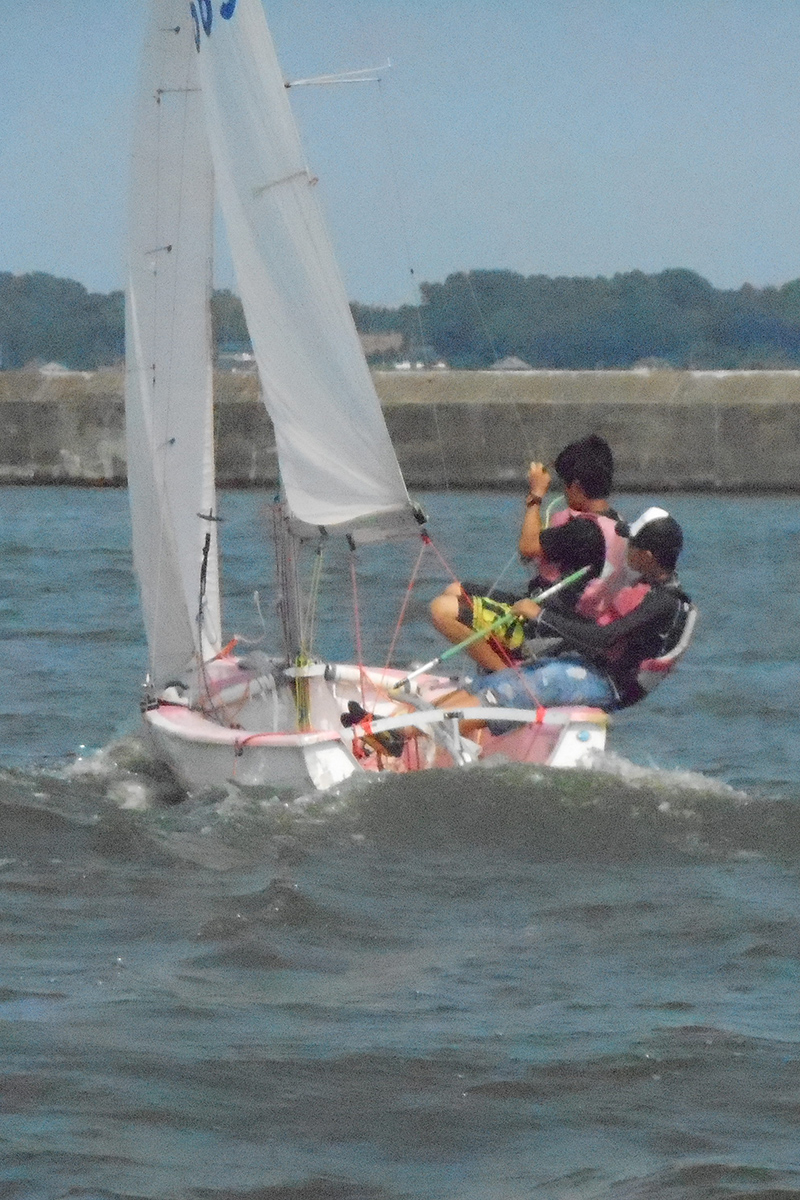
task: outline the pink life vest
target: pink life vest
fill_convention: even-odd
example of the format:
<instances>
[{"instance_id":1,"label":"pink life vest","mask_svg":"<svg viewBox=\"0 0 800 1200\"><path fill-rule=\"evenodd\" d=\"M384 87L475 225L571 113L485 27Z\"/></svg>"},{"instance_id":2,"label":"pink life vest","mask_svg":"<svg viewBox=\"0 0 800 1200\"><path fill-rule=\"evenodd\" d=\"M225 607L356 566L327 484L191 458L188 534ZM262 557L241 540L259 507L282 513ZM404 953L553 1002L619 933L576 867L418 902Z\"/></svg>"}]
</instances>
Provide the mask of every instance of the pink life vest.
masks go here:
<instances>
[{"instance_id":1,"label":"pink life vest","mask_svg":"<svg viewBox=\"0 0 800 1200\"><path fill-rule=\"evenodd\" d=\"M573 518L580 517L592 520L599 526L605 541L605 564L601 576L590 581L584 590L576 606L576 613L600 624L605 624L624 614L611 611L615 596L630 583L630 575L627 565L627 540L617 532L617 519L609 516L567 509L557 511L550 520L550 527L562 526ZM543 560L540 566L540 575L549 581L556 582L560 572L552 565ZM635 603L641 602L641 594Z\"/></svg>"},{"instance_id":2,"label":"pink life vest","mask_svg":"<svg viewBox=\"0 0 800 1200\"><path fill-rule=\"evenodd\" d=\"M642 692L646 694L653 690L674 668L682 657L692 640L698 614L696 606L687 599L683 599L682 610L684 624L679 639L671 650L658 657L646 659L640 663L637 675L637 682ZM650 585L644 582L639 582L619 590L613 598L609 607L597 620L598 625L605 625L632 612L642 601L650 589Z\"/></svg>"},{"instance_id":3,"label":"pink life vest","mask_svg":"<svg viewBox=\"0 0 800 1200\"><path fill-rule=\"evenodd\" d=\"M621 587L612 597L608 606L597 618L597 624L603 626L629 614L640 604L650 589L650 584L643 582L638 582L630 585Z\"/></svg>"}]
</instances>

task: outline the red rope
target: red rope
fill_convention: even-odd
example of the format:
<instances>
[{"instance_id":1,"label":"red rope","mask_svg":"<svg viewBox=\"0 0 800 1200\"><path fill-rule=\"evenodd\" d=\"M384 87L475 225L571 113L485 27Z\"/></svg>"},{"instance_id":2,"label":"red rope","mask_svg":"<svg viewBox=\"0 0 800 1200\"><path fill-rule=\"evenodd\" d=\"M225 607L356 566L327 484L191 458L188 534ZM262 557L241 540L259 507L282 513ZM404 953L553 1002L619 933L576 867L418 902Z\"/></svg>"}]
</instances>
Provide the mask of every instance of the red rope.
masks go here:
<instances>
[{"instance_id":1,"label":"red rope","mask_svg":"<svg viewBox=\"0 0 800 1200\"><path fill-rule=\"evenodd\" d=\"M430 547L453 580L458 582L457 576L428 533L421 533L423 543L405 595L396 627L387 657L386 667L388 668L416 579L425 549ZM355 635L359 669L361 677L362 703L365 703L364 692L367 679L363 664L363 658L355 565L355 554L351 552L351 574L354 602ZM526 691L534 702L539 707L538 699L530 688L518 662L510 653L503 643L494 637L489 637L487 643L509 667L516 670ZM468 604L472 607L472 597L462 589L462 593Z\"/></svg>"},{"instance_id":2,"label":"red rope","mask_svg":"<svg viewBox=\"0 0 800 1200\"><path fill-rule=\"evenodd\" d=\"M518 661L513 656L501 641L492 636L486 639L488 645L505 663L507 668L511 668L516 671L525 690L535 704L539 707L538 699L530 687ZM433 542L428 534L424 536L446 570L457 580L452 568ZM473 607L472 598L462 587L461 594L470 607Z\"/></svg>"},{"instance_id":3,"label":"red rope","mask_svg":"<svg viewBox=\"0 0 800 1200\"><path fill-rule=\"evenodd\" d=\"M391 663L396 644L405 616L406 612L426 548L432 544L428 535L422 535L422 544L408 584L387 655L384 669L388 669Z\"/></svg>"},{"instance_id":4,"label":"red rope","mask_svg":"<svg viewBox=\"0 0 800 1200\"><path fill-rule=\"evenodd\" d=\"M458 577L451 566L441 553L429 534L426 533L422 535L424 544L431 548L447 572L450 574L453 581L458 581Z\"/></svg>"}]
</instances>

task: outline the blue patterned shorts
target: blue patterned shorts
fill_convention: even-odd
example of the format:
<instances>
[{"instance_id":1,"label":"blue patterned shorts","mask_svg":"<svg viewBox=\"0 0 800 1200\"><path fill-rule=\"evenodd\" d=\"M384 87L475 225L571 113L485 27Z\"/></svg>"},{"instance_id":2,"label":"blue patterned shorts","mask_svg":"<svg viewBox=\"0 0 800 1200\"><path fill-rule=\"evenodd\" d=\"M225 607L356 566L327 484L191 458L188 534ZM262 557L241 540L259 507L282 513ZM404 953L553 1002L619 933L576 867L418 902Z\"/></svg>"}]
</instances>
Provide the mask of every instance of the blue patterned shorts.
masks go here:
<instances>
[{"instance_id":1,"label":"blue patterned shorts","mask_svg":"<svg viewBox=\"0 0 800 1200\"><path fill-rule=\"evenodd\" d=\"M476 695L488 706L521 708L565 706L587 706L610 710L618 706L618 697L612 682L605 672L576 655L540 660L526 667L504 669L486 676ZM505 732L514 727L511 722L492 722L490 726L493 732Z\"/></svg>"}]
</instances>

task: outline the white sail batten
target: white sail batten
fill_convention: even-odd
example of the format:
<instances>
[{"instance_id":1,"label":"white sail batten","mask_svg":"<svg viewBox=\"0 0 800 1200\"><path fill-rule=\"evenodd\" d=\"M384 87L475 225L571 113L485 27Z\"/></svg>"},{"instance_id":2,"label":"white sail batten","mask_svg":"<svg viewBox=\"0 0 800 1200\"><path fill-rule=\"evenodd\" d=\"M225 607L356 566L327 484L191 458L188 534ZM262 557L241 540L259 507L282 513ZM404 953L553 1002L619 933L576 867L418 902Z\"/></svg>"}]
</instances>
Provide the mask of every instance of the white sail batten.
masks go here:
<instances>
[{"instance_id":1,"label":"white sail batten","mask_svg":"<svg viewBox=\"0 0 800 1200\"><path fill-rule=\"evenodd\" d=\"M188 0L153 0L142 68L133 161L126 302L126 421L134 564L140 587L153 684L158 686L181 675L194 655L210 656L220 648L220 614L216 523L207 517L216 515L214 474L210 308L212 243L213 177L197 70L197 55ZM206 561L204 595L201 602L201 574Z\"/></svg>"},{"instance_id":2,"label":"white sail batten","mask_svg":"<svg viewBox=\"0 0 800 1200\"><path fill-rule=\"evenodd\" d=\"M417 525L359 340L304 156L260 0L204 0L193 5L198 61L217 188L266 405L274 425L283 487L294 528L349 532L359 541L413 533Z\"/></svg>"}]
</instances>

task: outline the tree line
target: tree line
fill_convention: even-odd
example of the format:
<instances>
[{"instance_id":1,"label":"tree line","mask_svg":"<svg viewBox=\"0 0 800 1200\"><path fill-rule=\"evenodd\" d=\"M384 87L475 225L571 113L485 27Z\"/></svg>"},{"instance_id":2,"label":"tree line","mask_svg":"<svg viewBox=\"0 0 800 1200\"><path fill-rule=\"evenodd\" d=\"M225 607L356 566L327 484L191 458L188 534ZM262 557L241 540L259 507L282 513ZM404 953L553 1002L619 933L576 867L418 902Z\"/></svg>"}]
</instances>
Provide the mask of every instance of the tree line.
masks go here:
<instances>
[{"instance_id":1,"label":"tree line","mask_svg":"<svg viewBox=\"0 0 800 1200\"><path fill-rule=\"evenodd\" d=\"M484 368L511 355L538 369L628 368L642 362L676 368L717 369L787 368L800 366L800 280L759 289L747 284L736 290L718 290L698 274L685 269L672 269L649 275L637 271L606 277L574 277L524 276L510 271L486 270L452 274L442 283L423 283L420 288L422 304L394 309L353 305L357 325L361 331L402 330L411 358L415 346L459 369Z\"/></svg>"},{"instance_id":2,"label":"tree line","mask_svg":"<svg viewBox=\"0 0 800 1200\"><path fill-rule=\"evenodd\" d=\"M32 364L54 362L73 370L92 370L121 363L124 356L124 292L91 293L80 283L42 273L16 275L0 271L0 369L21 369ZM247 329L240 300L228 290L219 290L212 296L212 325L217 348L249 349Z\"/></svg>"},{"instance_id":3,"label":"tree line","mask_svg":"<svg viewBox=\"0 0 800 1200\"><path fill-rule=\"evenodd\" d=\"M457 369L483 368L512 355L537 368L566 369L625 368L641 363L695 369L784 368L800 366L800 278L778 287L755 288L747 283L737 290L719 290L693 271L675 268L650 275L637 271L607 277L524 276L504 269L454 273L441 282L420 285L421 303L395 308L352 304L356 326L362 334L402 333L402 356L425 361L442 360ZM32 363L56 361L69 368L88 370L119 363L124 355L124 293L90 293L81 284L42 273L19 275L0 272L0 367L17 370ZM212 323L217 350L249 350L249 341L241 304L233 292L215 291L212 301ZM371 355L374 362L388 361L399 356L395 349Z\"/></svg>"}]
</instances>

